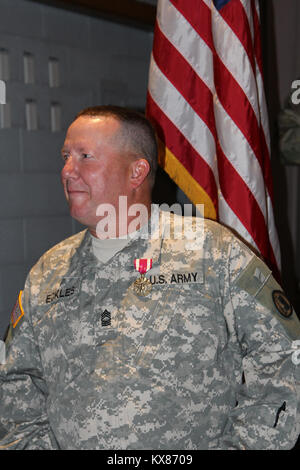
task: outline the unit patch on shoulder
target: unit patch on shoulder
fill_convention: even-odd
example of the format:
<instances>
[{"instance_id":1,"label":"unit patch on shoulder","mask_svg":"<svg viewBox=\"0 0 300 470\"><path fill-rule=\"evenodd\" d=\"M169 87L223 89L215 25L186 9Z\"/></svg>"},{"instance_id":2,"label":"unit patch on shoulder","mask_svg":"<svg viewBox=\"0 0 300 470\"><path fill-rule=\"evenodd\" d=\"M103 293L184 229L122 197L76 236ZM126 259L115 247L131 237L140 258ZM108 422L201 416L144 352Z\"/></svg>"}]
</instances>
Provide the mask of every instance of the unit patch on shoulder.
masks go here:
<instances>
[{"instance_id":1,"label":"unit patch on shoulder","mask_svg":"<svg viewBox=\"0 0 300 470\"><path fill-rule=\"evenodd\" d=\"M11 322L14 329L18 323L23 316L24 314L24 312L21 301L23 291L20 291L18 297L11 314Z\"/></svg>"},{"instance_id":2,"label":"unit patch on shoulder","mask_svg":"<svg viewBox=\"0 0 300 470\"><path fill-rule=\"evenodd\" d=\"M260 259L253 257L249 264L235 281L237 286L248 293L270 312L272 313L281 324L291 339L296 340L300 338L300 322L290 302L280 286L273 277L271 272L269 269Z\"/></svg>"},{"instance_id":3,"label":"unit patch on shoulder","mask_svg":"<svg viewBox=\"0 0 300 470\"><path fill-rule=\"evenodd\" d=\"M292 305L286 296L283 291L277 290L273 290L272 295L273 301L279 313L285 317L285 318L289 318L292 315L293 311L293 307Z\"/></svg>"}]
</instances>

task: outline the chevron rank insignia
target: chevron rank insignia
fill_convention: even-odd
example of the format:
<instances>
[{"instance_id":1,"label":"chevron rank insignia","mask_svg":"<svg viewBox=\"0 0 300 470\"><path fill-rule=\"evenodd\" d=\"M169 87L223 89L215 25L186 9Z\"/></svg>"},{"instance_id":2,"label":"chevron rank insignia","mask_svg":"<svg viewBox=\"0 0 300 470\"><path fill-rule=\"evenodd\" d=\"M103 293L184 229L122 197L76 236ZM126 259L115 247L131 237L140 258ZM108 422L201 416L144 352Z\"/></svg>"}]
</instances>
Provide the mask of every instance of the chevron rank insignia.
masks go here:
<instances>
[{"instance_id":1,"label":"chevron rank insignia","mask_svg":"<svg viewBox=\"0 0 300 470\"><path fill-rule=\"evenodd\" d=\"M111 324L111 313L109 312L105 309L101 314L101 326L110 326Z\"/></svg>"}]
</instances>

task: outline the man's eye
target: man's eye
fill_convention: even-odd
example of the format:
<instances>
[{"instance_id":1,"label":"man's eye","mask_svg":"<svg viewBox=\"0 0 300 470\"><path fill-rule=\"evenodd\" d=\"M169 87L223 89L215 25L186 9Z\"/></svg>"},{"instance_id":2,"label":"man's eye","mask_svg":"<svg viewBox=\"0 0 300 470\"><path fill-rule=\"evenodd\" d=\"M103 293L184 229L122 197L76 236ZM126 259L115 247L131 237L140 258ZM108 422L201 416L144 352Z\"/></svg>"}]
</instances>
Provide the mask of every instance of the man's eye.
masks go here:
<instances>
[{"instance_id":1,"label":"man's eye","mask_svg":"<svg viewBox=\"0 0 300 470\"><path fill-rule=\"evenodd\" d=\"M62 158L64 162L68 159L69 155L70 154L62 154Z\"/></svg>"},{"instance_id":2,"label":"man's eye","mask_svg":"<svg viewBox=\"0 0 300 470\"><path fill-rule=\"evenodd\" d=\"M83 158L86 159L91 158L92 155L90 154L83 154Z\"/></svg>"}]
</instances>

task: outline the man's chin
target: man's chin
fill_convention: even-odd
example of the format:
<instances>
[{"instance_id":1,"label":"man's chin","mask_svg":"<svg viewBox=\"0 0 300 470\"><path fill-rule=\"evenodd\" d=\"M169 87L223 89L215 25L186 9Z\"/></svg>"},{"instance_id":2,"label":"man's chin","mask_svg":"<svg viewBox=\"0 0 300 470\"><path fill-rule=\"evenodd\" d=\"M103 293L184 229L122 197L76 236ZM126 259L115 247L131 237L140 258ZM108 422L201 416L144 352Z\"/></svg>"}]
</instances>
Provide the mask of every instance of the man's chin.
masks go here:
<instances>
[{"instance_id":1,"label":"man's chin","mask_svg":"<svg viewBox=\"0 0 300 470\"><path fill-rule=\"evenodd\" d=\"M75 206L77 205L72 204L71 205L69 201L69 209L71 217L73 218L79 222L85 225L86 215L86 210L85 212L82 208Z\"/></svg>"},{"instance_id":2,"label":"man's chin","mask_svg":"<svg viewBox=\"0 0 300 470\"><path fill-rule=\"evenodd\" d=\"M69 204L69 208L71 217L81 224L87 227L94 226L95 222L93 217L89 217L86 212L86 210L84 210L71 204Z\"/></svg>"}]
</instances>

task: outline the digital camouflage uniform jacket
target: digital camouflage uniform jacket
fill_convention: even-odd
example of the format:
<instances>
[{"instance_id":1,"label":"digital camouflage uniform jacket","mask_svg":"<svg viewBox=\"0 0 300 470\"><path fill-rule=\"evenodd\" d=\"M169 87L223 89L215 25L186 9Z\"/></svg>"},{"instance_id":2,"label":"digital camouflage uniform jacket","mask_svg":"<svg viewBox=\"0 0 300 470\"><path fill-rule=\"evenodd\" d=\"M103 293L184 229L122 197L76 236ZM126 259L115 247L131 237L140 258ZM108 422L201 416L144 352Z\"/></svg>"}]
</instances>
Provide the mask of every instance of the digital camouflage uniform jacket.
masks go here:
<instances>
[{"instance_id":1,"label":"digital camouflage uniform jacket","mask_svg":"<svg viewBox=\"0 0 300 470\"><path fill-rule=\"evenodd\" d=\"M194 242L189 239L174 239L169 233L169 216L162 214L162 233L150 240L135 238L104 265L94 257L91 247L91 235L85 231L68 238L44 254L29 274L21 299L14 309L11 326L6 342L6 364L0 367L0 448L20 449L290 449L295 445L299 432L297 409L299 402L299 320L266 266L227 229L212 221L203 221L204 235L197 233ZM152 268L146 275L152 284L152 291L142 298L134 292L132 285L139 276L134 267L135 258L152 259ZM182 218L175 216L175 228L181 226Z\"/></svg>"}]
</instances>

